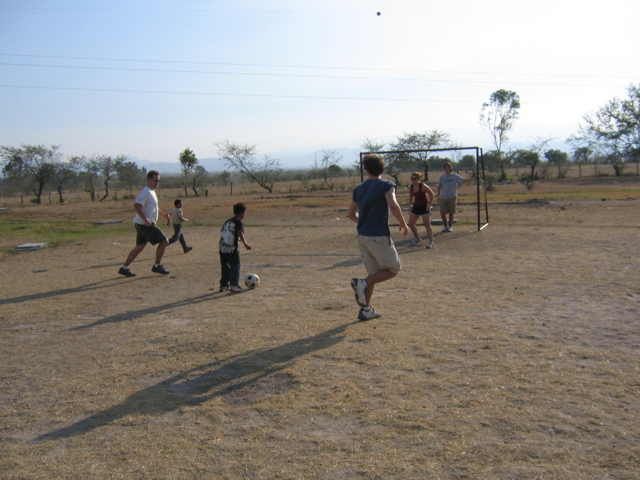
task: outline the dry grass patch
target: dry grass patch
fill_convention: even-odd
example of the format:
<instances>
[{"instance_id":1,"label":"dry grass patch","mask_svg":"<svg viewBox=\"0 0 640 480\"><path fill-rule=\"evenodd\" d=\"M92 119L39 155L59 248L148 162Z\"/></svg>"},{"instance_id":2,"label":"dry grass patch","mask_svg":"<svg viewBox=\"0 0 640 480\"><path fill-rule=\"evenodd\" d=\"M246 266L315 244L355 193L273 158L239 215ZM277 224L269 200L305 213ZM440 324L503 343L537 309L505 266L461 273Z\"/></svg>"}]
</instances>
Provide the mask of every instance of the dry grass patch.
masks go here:
<instances>
[{"instance_id":1,"label":"dry grass patch","mask_svg":"<svg viewBox=\"0 0 640 480\"><path fill-rule=\"evenodd\" d=\"M377 288L373 305L385 315L379 320L359 324L349 279L364 273L354 240L355 229L340 210L350 202L349 193L308 196L248 196L247 236L254 250L242 253L244 273L257 272L263 281L258 289L238 294L217 294L218 264L216 249L218 230L237 198L187 199L184 211L195 222L184 230L194 251L187 255L169 248L164 262L172 274L164 278L151 274L152 250L145 251L132 267L139 275L129 280L115 274L134 241L134 232L64 243L55 248L4 257L2 264L9 278L2 286L0 319L0 470L6 479L94 478L233 479L248 478L393 479L634 478L640 477L639 376L640 319L639 200L563 201L491 205L491 226L477 233L474 207L463 204L455 232L436 235L434 251L408 246L408 240L394 234L404 267L399 277ZM104 207L73 205L77 218L132 218L130 203L109 202ZM49 218L65 217L72 205L40 207Z\"/></svg>"}]
</instances>

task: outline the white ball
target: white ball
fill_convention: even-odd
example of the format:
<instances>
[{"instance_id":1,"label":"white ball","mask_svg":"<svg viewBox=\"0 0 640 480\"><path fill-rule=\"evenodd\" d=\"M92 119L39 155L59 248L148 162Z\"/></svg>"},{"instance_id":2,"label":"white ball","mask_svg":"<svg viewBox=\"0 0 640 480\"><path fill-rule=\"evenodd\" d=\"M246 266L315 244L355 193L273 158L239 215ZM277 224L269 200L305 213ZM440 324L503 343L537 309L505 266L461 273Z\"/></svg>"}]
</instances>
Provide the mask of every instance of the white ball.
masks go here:
<instances>
[{"instance_id":1,"label":"white ball","mask_svg":"<svg viewBox=\"0 0 640 480\"><path fill-rule=\"evenodd\" d=\"M248 288L252 289L255 288L260 285L260 278L255 274L251 273L246 275L245 280L245 284Z\"/></svg>"}]
</instances>

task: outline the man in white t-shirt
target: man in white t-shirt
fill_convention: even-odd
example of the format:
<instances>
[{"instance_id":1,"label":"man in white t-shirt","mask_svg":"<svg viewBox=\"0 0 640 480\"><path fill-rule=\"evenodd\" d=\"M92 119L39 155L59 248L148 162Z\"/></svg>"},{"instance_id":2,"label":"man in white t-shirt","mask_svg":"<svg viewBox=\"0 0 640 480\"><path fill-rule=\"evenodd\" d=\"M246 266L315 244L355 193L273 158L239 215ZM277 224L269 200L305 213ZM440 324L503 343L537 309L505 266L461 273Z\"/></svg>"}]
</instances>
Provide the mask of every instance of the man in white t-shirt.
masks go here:
<instances>
[{"instance_id":1,"label":"man in white t-shirt","mask_svg":"<svg viewBox=\"0 0 640 480\"><path fill-rule=\"evenodd\" d=\"M169 242L163 231L157 226L157 222L159 215L165 218L169 218L170 214L163 211L159 208L158 202L155 190L158 186L160 181L160 173L154 170L150 170L147 175L147 180L148 184L139 194L134 203L134 207L136 214L134 218L134 222L137 233L136 242L136 246L132 249L123 265L118 272L121 275L128 277L134 277L136 274L131 271L129 266L144 249L147 244L157 245L155 263L152 268L152 272L166 275L170 273L161 264L162 257Z\"/></svg>"}]
</instances>

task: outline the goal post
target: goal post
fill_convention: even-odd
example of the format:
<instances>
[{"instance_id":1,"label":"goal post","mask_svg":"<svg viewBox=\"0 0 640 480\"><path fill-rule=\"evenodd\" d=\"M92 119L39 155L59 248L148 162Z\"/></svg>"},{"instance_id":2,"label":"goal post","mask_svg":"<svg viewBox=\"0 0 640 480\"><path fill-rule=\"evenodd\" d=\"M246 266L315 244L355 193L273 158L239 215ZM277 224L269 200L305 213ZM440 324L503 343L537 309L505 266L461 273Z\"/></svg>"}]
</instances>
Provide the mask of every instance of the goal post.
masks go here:
<instances>
[{"instance_id":1,"label":"goal post","mask_svg":"<svg viewBox=\"0 0 640 480\"><path fill-rule=\"evenodd\" d=\"M484 156L482 147L455 147L436 149L397 150L389 151L374 151L360 152L360 169L361 181L364 181L363 156L372 153L383 155L392 154L428 153L437 152L460 151L474 151L476 159L476 196L477 218L477 228L479 232L489 225L489 216L486 189Z\"/></svg>"}]
</instances>

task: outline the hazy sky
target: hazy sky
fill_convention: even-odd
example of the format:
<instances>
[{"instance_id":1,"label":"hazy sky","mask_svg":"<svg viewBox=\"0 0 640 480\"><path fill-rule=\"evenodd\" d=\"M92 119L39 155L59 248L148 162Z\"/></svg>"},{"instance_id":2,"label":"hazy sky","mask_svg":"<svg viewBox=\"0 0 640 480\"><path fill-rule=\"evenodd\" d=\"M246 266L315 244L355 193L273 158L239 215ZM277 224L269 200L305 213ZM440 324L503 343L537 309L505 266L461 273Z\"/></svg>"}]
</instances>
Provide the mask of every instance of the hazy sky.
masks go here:
<instances>
[{"instance_id":1,"label":"hazy sky","mask_svg":"<svg viewBox=\"0 0 640 480\"><path fill-rule=\"evenodd\" d=\"M640 0L539 0L534 2L519 0L290 0L0 0L0 145L40 144L59 145L66 156L104 154L175 163L180 152L189 146L199 158L216 157L215 141L258 144L259 153L282 158L326 149L349 148L358 151L364 138L392 142L399 134L437 129L449 133L458 144L493 149L490 135L478 122L481 107L498 88L518 92L523 107L511 137L512 144L527 145L536 137L556 137L558 147L570 151L562 142L576 130L584 114L597 110L613 97L625 97L628 85L640 83L640 33Z\"/></svg>"}]
</instances>

